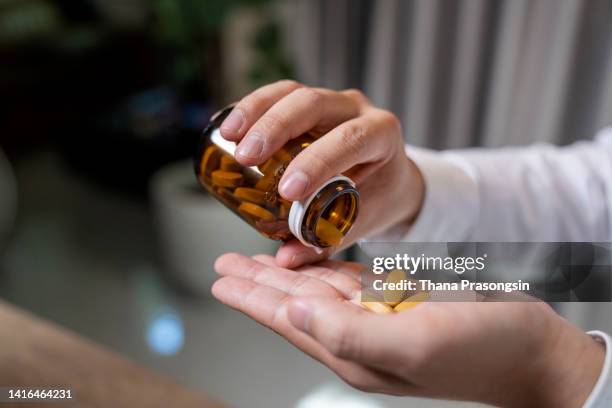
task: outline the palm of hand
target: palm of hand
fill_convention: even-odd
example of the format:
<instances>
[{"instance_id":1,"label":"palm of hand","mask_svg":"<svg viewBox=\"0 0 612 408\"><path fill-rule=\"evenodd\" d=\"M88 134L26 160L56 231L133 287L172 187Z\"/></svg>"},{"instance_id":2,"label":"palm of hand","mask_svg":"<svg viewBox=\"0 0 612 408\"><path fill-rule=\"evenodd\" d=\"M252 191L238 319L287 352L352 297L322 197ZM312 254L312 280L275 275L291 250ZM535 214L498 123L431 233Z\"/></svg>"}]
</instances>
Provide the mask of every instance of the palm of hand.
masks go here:
<instances>
[{"instance_id":1,"label":"palm of hand","mask_svg":"<svg viewBox=\"0 0 612 408\"><path fill-rule=\"evenodd\" d=\"M359 307L361 264L328 260L315 265L305 266L295 271L278 267L271 256L259 255L252 258L236 254L226 254L219 259L214 266L222 277L213 285L213 293L220 301L242 312L281 335L298 348L326 365L351 385L362 390L399 395L415 395L475 399L473 381L484 373L489 377L502 376L515 369L523 355L535 355L540 332L533 332L532 327L539 327L550 332L543 315L547 315L546 306L540 303L425 303L407 312L389 315L376 315ZM300 299L309 299L317 302L326 315L313 320L306 333L295 326L289 310ZM497 353L495 361L486 356Z\"/></svg>"}]
</instances>

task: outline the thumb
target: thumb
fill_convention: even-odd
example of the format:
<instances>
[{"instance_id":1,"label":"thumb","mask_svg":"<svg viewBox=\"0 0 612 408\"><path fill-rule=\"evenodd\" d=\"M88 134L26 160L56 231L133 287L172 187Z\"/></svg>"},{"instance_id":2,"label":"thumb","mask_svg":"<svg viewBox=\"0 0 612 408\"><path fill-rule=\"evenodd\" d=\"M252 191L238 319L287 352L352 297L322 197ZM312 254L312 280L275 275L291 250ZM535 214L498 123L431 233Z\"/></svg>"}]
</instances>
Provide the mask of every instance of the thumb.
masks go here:
<instances>
[{"instance_id":1,"label":"thumb","mask_svg":"<svg viewBox=\"0 0 612 408\"><path fill-rule=\"evenodd\" d=\"M391 352L399 347L397 333L397 316L389 315L378 315L364 310L347 301L340 301L335 299L308 297L292 299L288 305L288 317L292 325L298 329L310 335L334 355L343 359L350 360L384 369L392 361Z\"/></svg>"}]
</instances>

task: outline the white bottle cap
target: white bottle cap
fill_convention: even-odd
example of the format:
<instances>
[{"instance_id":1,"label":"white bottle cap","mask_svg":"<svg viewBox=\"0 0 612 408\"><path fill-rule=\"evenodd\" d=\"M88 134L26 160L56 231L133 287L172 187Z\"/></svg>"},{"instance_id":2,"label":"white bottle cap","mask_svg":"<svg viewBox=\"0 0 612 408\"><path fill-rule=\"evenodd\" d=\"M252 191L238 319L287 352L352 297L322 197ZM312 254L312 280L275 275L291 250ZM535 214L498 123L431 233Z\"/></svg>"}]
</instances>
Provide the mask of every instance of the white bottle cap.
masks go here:
<instances>
[{"instance_id":1,"label":"white bottle cap","mask_svg":"<svg viewBox=\"0 0 612 408\"><path fill-rule=\"evenodd\" d=\"M288 218L288 226L293 235L304 245L308 247L314 248L317 253L321 253L322 249L306 241L303 236L301 230L302 223L307 210L314 198L325 188L332 183L339 181L347 181L351 186L355 187L355 183L349 178L345 176L337 176L330 179L305 199L301 201L294 201L291 206Z\"/></svg>"}]
</instances>

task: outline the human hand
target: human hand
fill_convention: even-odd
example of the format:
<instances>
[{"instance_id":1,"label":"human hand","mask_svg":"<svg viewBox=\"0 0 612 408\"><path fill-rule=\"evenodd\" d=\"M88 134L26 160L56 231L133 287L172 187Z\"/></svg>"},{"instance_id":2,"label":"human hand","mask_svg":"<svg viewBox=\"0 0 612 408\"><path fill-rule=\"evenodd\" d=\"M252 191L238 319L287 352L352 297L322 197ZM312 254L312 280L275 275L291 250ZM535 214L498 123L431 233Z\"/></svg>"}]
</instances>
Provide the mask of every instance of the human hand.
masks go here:
<instances>
[{"instance_id":1,"label":"human hand","mask_svg":"<svg viewBox=\"0 0 612 408\"><path fill-rule=\"evenodd\" d=\"M220 129L224 138L238 143L235 156L241 164L250 166L262 163L289 140L308 132L321 137L296 157L287 168L279 184L279 194L290 202L304 199L327 180L339 174L344 174L355 182L360 194L360 215L340 248L335 248L319 253L303 245L295 239L284 243L277 253L277 263L289 269L328 257L331 252L348 246L368 233L384 230L401 222L411 222L420 209L424 193L424 184L418 168L405 154L400 123L392 113L372 106L365 96L355 89L338 92L326 89L306 87L296 82L286 80L267 85L256 90L239 101Z\"/></svg>"},{"instance_id":2,"label":"human hand","mask_svg":"<svg viewBox=\"0 0 612 408\"><path fill-rule=\"evenodd\" d=\"M600 373L605 352L602 346L560 317L543 302L479 302L473 303L425 302L408 311L395 314L378 315L359 308L361 265L330 260L293 271L278 267L273 256L261 255L252 258L237 254L225 254L216 261L215 268L221 277L211 289L216 298L275 331L301 350L326 365L352 386L365 391L391 394L478 401L505 407L579 407L585 401Z\"/></svg>"}]
</instances>

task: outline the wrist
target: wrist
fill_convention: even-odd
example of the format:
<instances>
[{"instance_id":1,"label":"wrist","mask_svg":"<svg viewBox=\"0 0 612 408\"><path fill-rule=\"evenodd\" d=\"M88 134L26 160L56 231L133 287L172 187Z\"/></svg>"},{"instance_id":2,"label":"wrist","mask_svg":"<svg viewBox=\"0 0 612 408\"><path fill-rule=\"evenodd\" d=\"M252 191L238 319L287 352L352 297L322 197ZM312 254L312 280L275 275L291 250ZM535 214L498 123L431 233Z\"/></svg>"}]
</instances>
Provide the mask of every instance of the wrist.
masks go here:
<instances>
[{"instance_id":1,"label":"wrist","mask_svg":"<svg viewBox=\"0 0 612 408\"><path fill-rule=\"evenodd\" d=\"M402 167L399 174L403 176L402 181L399 183L402 188L397 190L400 195L397 201L406 204L397 206L404 209L401 219L403 223L409 224L413 223L418 216L423 206L426 187L424 177L416 163L406 155L402 149L399 153L401 158L398 160Z\"/></svg>"},{"instance_id":2,"label":"wrist","mask_svg":"<svg viewBox=\"0 0 612 408\"><path fill-rule=\"evenodd\" d=\"M531 406L553 406L561 408L577 408L582 406L592 391L600 375L602 369L606 351L604 346L596 341L590 336L561 318L557 317L561 321L559 329L555 332L550 332L551 336L543 343L542 358L538 358L535 366L530 376L530 393L532 397L529 402Z\"/></svg>"}]
</instances>

